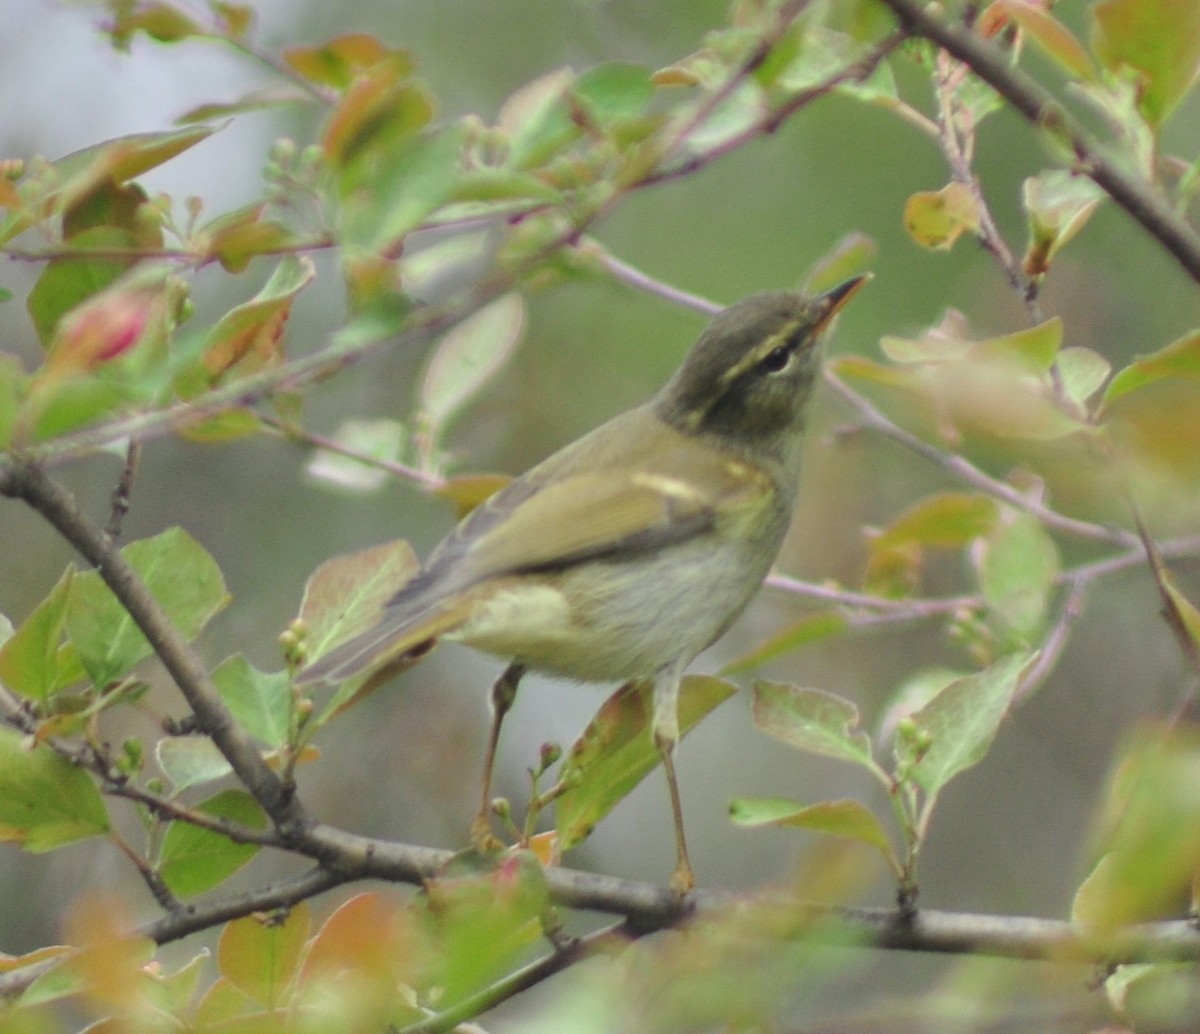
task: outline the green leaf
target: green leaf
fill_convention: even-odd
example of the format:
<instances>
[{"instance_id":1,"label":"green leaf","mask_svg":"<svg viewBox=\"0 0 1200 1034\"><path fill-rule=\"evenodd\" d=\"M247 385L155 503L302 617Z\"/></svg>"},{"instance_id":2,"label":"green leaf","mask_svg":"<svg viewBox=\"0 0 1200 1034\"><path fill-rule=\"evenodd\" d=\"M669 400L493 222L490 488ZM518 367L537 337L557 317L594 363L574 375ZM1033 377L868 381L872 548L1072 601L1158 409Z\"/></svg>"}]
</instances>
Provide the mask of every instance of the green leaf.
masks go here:
<instances>
[{"instance_id":1,"label":"green leaf","mask_svg":"<svg viewBox=\"0 0 1200 1034\"><path fill-rule=\"evenodd\" d=\"M959 549L988 532L994 525L997 514L996 504L985 496L966 493L941 493L920 500L870 539L870 553L863 583L869 591L890 598L903 598L918 587L927 548Z\"/></svg>"},{"instance_id":2,"label":"green leaf","mask_svg":"<svg viewBox=\"0 0 1200 1034\"><path fill-rule=\"evenodd\" d=\"M202 735L166 737L157 741L155 748L155 759L177 793L192 787L223 778L231 772L231 766L210 738Z\"/></svg>"},{"instance_id":3,"label":"green leaf","mask_svg":"<svg viewBox=\"0 0 1200 1034\"><path fill-rule=\"evenodd\" d=\"M265 673L252 666L241 654L226 659L212 674L214 685L237 722L250 734L272 748L283 747L288 741L290 733L293 697L287 672Z\"/></svg>"},{"instance_id":4,"label":"green leaf","mask_svg":"<svg viewBox=\"0 0 1200 1034\"><path fill-rule=\"evenodd\" d=\"M136 387L117 379L109 379L103 372L90 375L61 380L46 385L46 390L35 397L27 397L25 413L30 411L30 403L36 400L34 437L41 441L51 440L63 434L102 419L133 403L147 400L146 394Z\"/></svg>"},{"instance_id":5,"label":"green leaf","mask_svg":"<svg viewBox=\"0 0 1200 1034\"><path fill-rule=\"evenodd\" d=\"M868 55L873 44L859 42L849 35L822 27L809 25L798 28L799 47L794 58L778 76L773 85L790 93L796 93L819 86L844 69ZM891 101L897 98L896 85L890 68L885 62L880 64L868 77L860 81L852 79L839 85L838 90L866 101Z\"/></svg>"},{"instance_id":6,"label":"green leaf","mask_svg":"<svg viewBox=\"0 0 1200 1034\"><path fill-rule=\"evenodd\" d=\"M628 683L608 698L568 753L559 773L559 779L570 787L555 801L555 820L563 852L584 841L598 822L662 761L652 733L654 707L652 682ZM681 739L705 716L736 692L736 686L714 676L688 675L682 681L677 705Z\"/></svg>"},{"instance_id":7,"label":"green leaf","mask_svg":"<svg viewBox=\"0 0 1200 1034\"><path fill-rule=\"evenodd\" d=\"M1100 0L1091 7L1093 22L1093 50L1108 72L1118 76L1125 69L1132 69L1140 79L1139 108L1151 124L1160 125L1189 91L1200 68L1200 6L1188 0Z\"/></svg>"},{"instance_id":8,"label":"green leaf","mask_svg":"<svg viewBox=\"0 0 1200 1034\"><path fill-rule=\"evenodd\" d=\"M283 1003L297 973L311 925L311 919L308 905L301 901L289 909L284 917L252 915L233 920L222 931L217 952L217 963L222 976L256 1001L270 1009Z\"/></svg>"},{"instance_id":9,"label":"green leaf","mask_svg":"<svg viewBox=\"0 0 1200 1034\"><path fill-rule=\"evenodd\" d=\"M158 860L157 871L173 894L185 898L195 896L218 886L249 862L260 851L260 845L238 843L221 834L180 820L169 823L164 834ZM255 829L265 829L267 825L265 813L251 795L242 790L226 790L197 805L196 811Z\"/></svg>"},{"instance_id":10,"label":"green leaf","mask_svg":"<svg viewBox=\"0 0 1200 1034\"><path fill-rule=\"evenodd\" d=\"M940 324L916 339L883 338L881 345L892 360L906 364L903 368L887 368L852 356L832 364L848 376L884 387L895 405L905 407L913 417L931 425L924 433L944 436L953 432L1038 441L1053 441L1069 435L1095 433L1090 422L1066 411L1057 398L1048 372L1056 359L1064 328L1057 318L1015 333L977 341L967 339L963 316L950 310Z\"/></svg>"},{"instance_id":11,"label":"green leaf","mask_svg":"<svg viewBox=\"0 0 1200 1034\"><path fill-rule=\"evenodd\" d=\"M582 129L571 120L564 97L575 80L571 70L563 68L552 71L522 86L506 99L501 108L498 119L499 127L509 135L508 164L513 170L522 171L539 167L582 134Z\"/></svg>"},{"instance_id":12,"label":"green leaf","mask_svg":"<svg viewBox=\"0 0 1200 1034\"><path fill-rule=\"evenodd\" d=\"M15 841L31 852L46 852L78 840L107 833L110 823L100 793L91 779L84 771L57 755L46 745L27 747L18 733L0 726L0 840Z\"/></svg>"},{"instance_id":13,"label":"green leaf","mask_svg":"<svg viewBox=\"0 0 1200 1034\"><path fill-rule=\"evenodd\" d=\"M152 538L133 542L120 550L179 633L188 641L193 640L211 617L226 605L229 599L219 567L199 543L181 528L171 528ZM153 652L148 641L96 571L75 576L67 617L67 630L91 679L100 687L127 673L133 666Z\"/></svg>"},{"instance_id":14,"label":"green leaf","mask_svg":"<svg viewBox=\"0 0 1200 1034\"><path fill-rule=\"evenodd\" d=\"M827 611L808 615L798 621L787 626L745 654L735 659L722 667L720 675L728 675L738 673L760 666L810 644L838 634L846 628L847 621L844 615L836 611Z\"/></svg>"},{"instance_id":15,"label":"green leaf","mask_svg":"<svg viewBox=\"0 0 1200 1034\"><path fill-rule=\"evenodd\" d=\"M488 304L450 330L434 349L425 366L421 382L420 400L423 414L434 432L445 424L487 384L511 357L522 336L526 319L524 301L518 293L509 293Z\"/></svg>"},{"instance_id":16,"label":"green leaf","mask_svg":"<svg viewBox=\"0 0 1200 1034\"><path fill-rule=\"evenodd\" d=\"M162 232L157 220L142 220L140 215L149 201L146 191L137 183L117 183L109 178L93 186L89 192L74 198L62 214L62 233L68 246L78 246L77 238L84 231L104 226L125 230L133 236L137 245L152 248L161 247L163 242Z\"/></svg>"},{"instance_id":17,"label":"green leaf","mask_svg":"<svg viewBox=\"0 0 1200 1034\"><path fill-rule=\"evenodd\" d=\"M1051 261L1061 248L1078 234L1106 195L1092 180L1064 169L1051 169L1025 180L1023 186L1023 204L1029 224L1029 242L1022 264L1023 271L1029 276L1040 276L1046 272Z\"/></svg>"},{"instance_id":18,"label":"green leaf","mask_svg":"<svg viewBox=\"0 0 1200 1034\"><path fill-rule=\"evenodd\" d=\"M644 66L619 62L608 62L593 67L579 76L570 88L572 95L584 103L593 117L601 126L615 119L632 117L644 111L654 94L649 69Z\"/></svg>"},{"instance_id":19,"label":"green leaf","mask_svg":"<svg viewBox=\"0 0 1200 1034\"><path fill-rule=\"evenodd\" d=\"M953 777L983 760L1006 714L1023 675L1035 655L1025 651L1003 657L984 670L951 682L925 706L910 715L923 750L910 769L914 779L931 796L936 795Z\"/></svg>"},{"instance_id":20,"label":"green leaf","mask_svg":"<svg viewBox=\"0 0 1200 1034\"><path fill-rule=\"evenodd\" d=\"M433 132L390 145L372 162L369 186L354 181L343 205L345 246L358 253L377 254L391 251L400 240L453 195L459 172L462 147L466 137L465 124L455 123Z\"/></svg>"},{"instance_id":21,"label":"green leaf","mask_svg":"<svg viewBox=\"0 0 1200 1034\"><path fill-rule=\"evenodd\" d=\"M134 263L133 255L128 258L58 258L47 264L27 296L27 307L42 346L49 345L62 318L75 307L111 285ZM101 226L82 231L71 240L72 245L91 248L135 249L138 243L129 231L115 227Z\"/></svg>"},{"instance_id":22,"label":"green leaf","mask_svg":"<svg viewBox=\"0 0 1200 1034\"><path fill-rule=\"evenodd\" d=\"M116 17L108 28L115 44L120 49L127 49L131 36L140 30L156 42L167 43L178 42L189 37L207 35L202 27L189 16L169 3L151 2L147 3L114 5Z\"/></svg>"},{"instance_id":23,"label":"green leaf","mask_svg":"<svg viewBox=\"0 0 1200 1034\"><path fill-rule=\"evenodd\" d=\"M69 568L50 593L0 648L0 681L15 693L44 704L55 693L83 677L84 671L74 646L64 640L67 610L74 571Z\"/></svg>"},{"instance_id":24,"label":"green leaf","mask_svg":"<svg viewBox=\"0 0 1200 1034\"><path fill-rule=\"evenodd\" d=\"M204 103L190 109L175 119L177 124L184 125L208 122L246 113L264 111L292 105L309 105L313 100L311 96L297 89L270 87L251 91L233 101Z\"/></svg>"},{"instance_id":25,"label":"green leaf","mask_svg":"<svg viewBox=\"0 0 1200 1034\"><path fill-rule=\"evenodd\" d=\"M1041 324L1005 335L983 340L973 344L966 357L969 362L1008 362L1026 372L1038 374L1047 372L1054 363L1063 339L1063 324L1061 318L1053 317Z\"/></svg>"},{"instance_id":26,"label":"green leaf","mask_svg":"<svg viewBox=\"0 0 1200 1034\"><path fill-rule=\"evenodd\" d=\"M1023 646L1037 639L1043 627L1051 593L1061 566L1058 549L1039 520L1028 514L1015 513L1000 522L992 534L985 538L974 556L984 597L992 611L1001 619L1004 629L1014 635Z\"/></svg>"},{"instance_id":27,"label":"green leaf","mask_svg":"<svg viewBox=\"0 0 1200 1034\"><path fill-rule=\"evenodd\" d=\"M216 258L225 270L235 273L243 272L254 258L277 253L295 243L292 233L280 223L264 216L265 206L259 202L214 218L193 236L193 247L199 252ZM263 291L278 297L287 289L283 285L300 280L289 292L293 295L313 277L304 275L312 267L309 258L286 254L274 273L273 281Z\"/></svg>"},{"instance_id":28,"label":"green leaf","mask_svg":"<svg viewBox=\"0 0 1200 1034\"><path fill-rule=\"evenodd\" d=\"M760 681L755 683L753 712L755 723L760 730L797 749L856 763L876 772L878 768L872 758L870 738L858 728L859 712L852 702L821 690L807 689L784 683Z\"/></svg>"},{"instance_id":29,"label":"green leaf","mask_svg":"<svg viewBox=\"0 0 1200 1034\"><path fill-rule=\"evenodd\" d=\"M1117 400L1130 393L1164 378L1180 378L1190 380L1200 380L1200 331L1192 331L1174 341L1157 352L1139 358L1116 374L1109 384L1102 401L1102 410L1107 409Z\"/></svg>"},{"instance_id":30,"label":"green leaf","mask_svg":"<svg viewBox=\"0 0 1200 1034\"><path fill-rule=\"evenodd\" d=\"M306 584L298 618L306 627L310 661L314 661L339 643L369 629L379 620L382 608L420 571L420 563L406 541L395 541L333 558L320 565L310 576Z\"/></svg>"},{"instance_id":31,"label":"green leaf","mask_svg":"<svg viewBox=\"0 0 1200 1034\"><path fill-rule=\"evenodd\" d=\"M937 666L914 669L892 692L883 711L878 719L876 741L881 742L893 738L900 721L926 705L951 682L967 676L969 672Z\"/></svg>"},{"instance_id":32,"label":"green leaf","mask_svg":"<svg viewBox=\"0 0 1200 1034\"><path fill-rule=\"evenodd\" d=\"M1196 873L1200 872L1200 742L1194 729L1185 726L1169 730L1156 726L1141 730L1115 759L1110 780L1097 817L1093 848L1096 866L1077 892L1071 918L1106 932L1136 922L1175 917L1195 890Z\"/></svg>"},{"instance_id":33,"label":"green leaf","mask_svg":"<svg viewBox=\"0 0 1200 1034\"><path fill-rule=\"evenodd\" d=\"M1103 385L1111 370L1111 364L1100 354L1088 348L1080 346L1071 346L1060 350L1056 362L1064 393L1077 406L1080 413L1087 413L1087 400Z\"/></svg>"},{"instance_id":34,"label":"green leaf","mask_svg":"<svg viewBox=\"0 0 1200 1034\"><path fill-rule=\"evenodd\" d=\"M447 1008L495 983L532 949L544 935L544 921L551 908L543 867L529 850L508 853L489 872L460 875L454 870L427 884L423 910L418 915L437 945L436 975L432 975L441 994L439 1007Z\"/></svg>"},{"instance_id":35,"label":"green leaf","mask_svg":"<svg viewBox=\"0 0 1200 1034\"><path fill-rule=\"evenodd\" d=\"M873 546L886 547L905 542L917 542L923 545L949 549L961 548L976 538L986 534L995 524L998 508L993 500L980 494L946 492L929 496L912 505L894 520L874 538Z\"/></svg>"},{"instance_id":36,"label":"green leaf","mask_svg":"<svg viewBox=\"0 0 1200 1034\"><path fill-rule=\"evenodd\" d=\"M735 798L730 805L730 817L735 824L750 828L766 826L800 828L858 840L878 850L894 870L900 869L887 834L879 820L867 807L854 800L829 801L806 806L793 801L779 798Z\"/></svg>"}]
</instances>

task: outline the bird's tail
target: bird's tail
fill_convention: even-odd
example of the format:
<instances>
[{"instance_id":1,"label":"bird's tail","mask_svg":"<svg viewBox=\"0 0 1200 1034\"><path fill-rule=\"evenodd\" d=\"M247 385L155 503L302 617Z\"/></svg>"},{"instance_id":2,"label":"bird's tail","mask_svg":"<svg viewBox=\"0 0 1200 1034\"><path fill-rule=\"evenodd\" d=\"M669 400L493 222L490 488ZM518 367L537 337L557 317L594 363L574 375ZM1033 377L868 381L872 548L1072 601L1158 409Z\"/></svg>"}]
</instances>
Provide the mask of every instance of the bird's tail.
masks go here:
<instances>
[{"instance_id":1,"label":"bird's tail","mask_svg":"<svg viewBox=\"0 0 1200 1034\"><path fill-rule=\"evenodd\" d=\"M298 674L295 681L298 688L322 684L338 685L364 674L372 674L372 684L378 684L414 664L432 650L440 637L460 626L470 609L466 600L456 599L437 603L414 612L411 607L388 607L378 624L319 656Z\"/></svg>"}]
</instances>

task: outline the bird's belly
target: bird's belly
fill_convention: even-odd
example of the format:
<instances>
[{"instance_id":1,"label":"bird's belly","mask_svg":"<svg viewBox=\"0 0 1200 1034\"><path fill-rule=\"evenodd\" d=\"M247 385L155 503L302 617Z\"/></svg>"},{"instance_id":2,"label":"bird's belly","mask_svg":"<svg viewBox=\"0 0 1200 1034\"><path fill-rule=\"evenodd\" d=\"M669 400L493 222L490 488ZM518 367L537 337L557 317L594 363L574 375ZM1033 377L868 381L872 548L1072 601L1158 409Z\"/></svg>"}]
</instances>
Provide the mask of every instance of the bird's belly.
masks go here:
<instances>
[{"instance_id":1,"label":"bird's belly","mask_svg":"<svg viewBox=\"0 0 1200 1034\"><path fill-rule=\"evenodd\" d=\"M710 541L703 549L686 548L670 550L651 560L644 556L633 562L590 562L554 575L511 579L482 601L465 624L449 637L486 652L520 661L532 669L580 681L611 681L652 676L673 661L689 661L723 632L745 606L765 576L765 565L749 560L741 550L713 549Z\"/></svg>"}]
</instances>

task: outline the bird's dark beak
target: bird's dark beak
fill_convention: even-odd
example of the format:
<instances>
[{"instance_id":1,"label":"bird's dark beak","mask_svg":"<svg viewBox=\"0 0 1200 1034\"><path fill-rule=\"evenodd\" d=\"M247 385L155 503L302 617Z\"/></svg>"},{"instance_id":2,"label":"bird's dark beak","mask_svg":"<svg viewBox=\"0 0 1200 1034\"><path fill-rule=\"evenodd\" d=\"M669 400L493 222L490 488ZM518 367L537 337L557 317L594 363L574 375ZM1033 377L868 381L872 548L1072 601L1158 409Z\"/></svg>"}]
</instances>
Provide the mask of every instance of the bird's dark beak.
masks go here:
<instances>
[{"instance_id":1,"label":"bird's dark beak","mask_svg":"<svg viewBox=\"0 0 1200 1034\"><path fill-rule=\"evenodd\" d=\"M815 301L818 316L814 328L814 333L819 333L831 322L833 318L856 293L872 278L872 274L865 273L844 281L822 294L818 295Z\"/></svg>"}]
</instances>

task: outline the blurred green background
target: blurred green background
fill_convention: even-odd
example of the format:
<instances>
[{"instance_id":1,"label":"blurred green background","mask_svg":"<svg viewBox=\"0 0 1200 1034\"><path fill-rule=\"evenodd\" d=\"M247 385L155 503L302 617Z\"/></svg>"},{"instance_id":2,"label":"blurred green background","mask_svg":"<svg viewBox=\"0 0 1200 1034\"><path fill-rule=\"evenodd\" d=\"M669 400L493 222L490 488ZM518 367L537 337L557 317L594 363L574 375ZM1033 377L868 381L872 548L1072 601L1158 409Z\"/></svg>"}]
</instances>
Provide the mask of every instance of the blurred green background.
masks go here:
<instances>
[{"instance_id":1,"label":"blurred green background","mask_svg":"<svg viewBox=\"0 0 1200 1034\"><path fill-rule=\"evenodd\" d=\"M835 96L706 171L630 197L596 234L613 253L658 278L721 302L793 283L844 235L859 230L877 241L876 278L840 319L831 353L876 356L881 334L911 334L937 320L947 306L963 309L980 335L1023 327L1024 310L991 259L967 240L948 253L922 251L905 235L900 216L907 195L946 183L945 164L931 143L887 113ZM1134 717L1168 712L1184 685L1179 652L1159 618L1152 582L1139 572L1101 583L1050 682L1006 724L989 758L947 791L922 863L921 902L932 907L1063 915L1081 873L1088 816L1118 737ZM304 450L260 437L217 447L162 439L148 446L125 531L133 539L181 523L217 557L235 599L200 642L211 663L240 650L262 667L278 667L277 636L297 610L305 576L326 557L400 535L426 551L453 523L448 507L403 483L364 496L339 492L306 476ZM354 29L413 51L448 117L474 112L489 122L513 89L552 69L618 59L660 68L692 51L726 18L725 0L558 2L539 0L347 0L341 3L257 2L261 45L272 50ZM514 362L457 424L450 438L466 469L516 472L660 386L704 323L698 316L619 285L569 284L531 297L529 331ZM314 813L363 833L456 848L466 841L487 721L486 692L499 663L449 646L325 732L322 759L300 773ZM137 39L130 55L115 54L96 30L97 12L38 0L7 0L0 10L0 157L56 156L115 135L161 128L201 101L230 99L269 78L235 55L197 45L162 47ZM814 842L789 831L738 831L725 818L730 795L775 794L811 801L858 796L886 814L879 792L848 767L798 756L752 730L746 692L715 713L683 746L678 759L694 860L702 886L743 886L787 878ZM839 435L854 416L827 391L818 400L797 519L779 566L792 575L855 584L865 563L864 533L934 487L959 487L900 447L863 435ZM1105 207L1062 258L1045 285L1044 310L1065 320L1067 343L1092 347L1116 363L1166 344L1195 321L1195 287L1120 211ZM0 951L17 952L55 941L63 902L82 885L109 884L148 906L147 896L117 852L87 844L44 858L0 849ZM932 624L854 636L788 656L763 674L854 697L870 727L896 683L921 663L969 664ZM246 115L202 145L144 179L147 189L202 196L214 214L258 196L267 147L282 134L306 144L315 127L293 115ZM669 873L673 851L665 789L654 776L610 817L569 864L659 882ZM523 801L526 769L546 739L570 744L607 691L530 678L505 729L498 790ZM412 408L421 353L389 350L313 391L306 413L310 428L328 434L345 415L404 418ZM19 622L72 560L63 543L18 503L0 502L3 554L0 611ZM1034 133L1004 112L984 125L977 162L1003 233L1021 249L1020 181L1048 163ZM344 315L337 271L330 256L317 256L320 281L300 298L287 329L294 351L315 350ZM696 663L710 671L805 612L804 604L767 589L727 639ZM6 260L0 278L16 297L0 307L0 347L34 361L38 347L22 303L38 267ZM269 270L257 265L239 279L209 268L194 277L198 325L253 294ZM103 515L120 465L100 456L63 472L94 514ZM895 990L944 971L943 960L887 957L871 961L871 986ZM952 591L962 575L953 562L932 570L927 591ZM883 872L866 883L865 900L887 905L892 894ZM1171 131L1186 139L1200 128L1194 106L1176 115ZM164 693L161 705L178 716L182 707Z\"/></svg>"}]
</instances>

